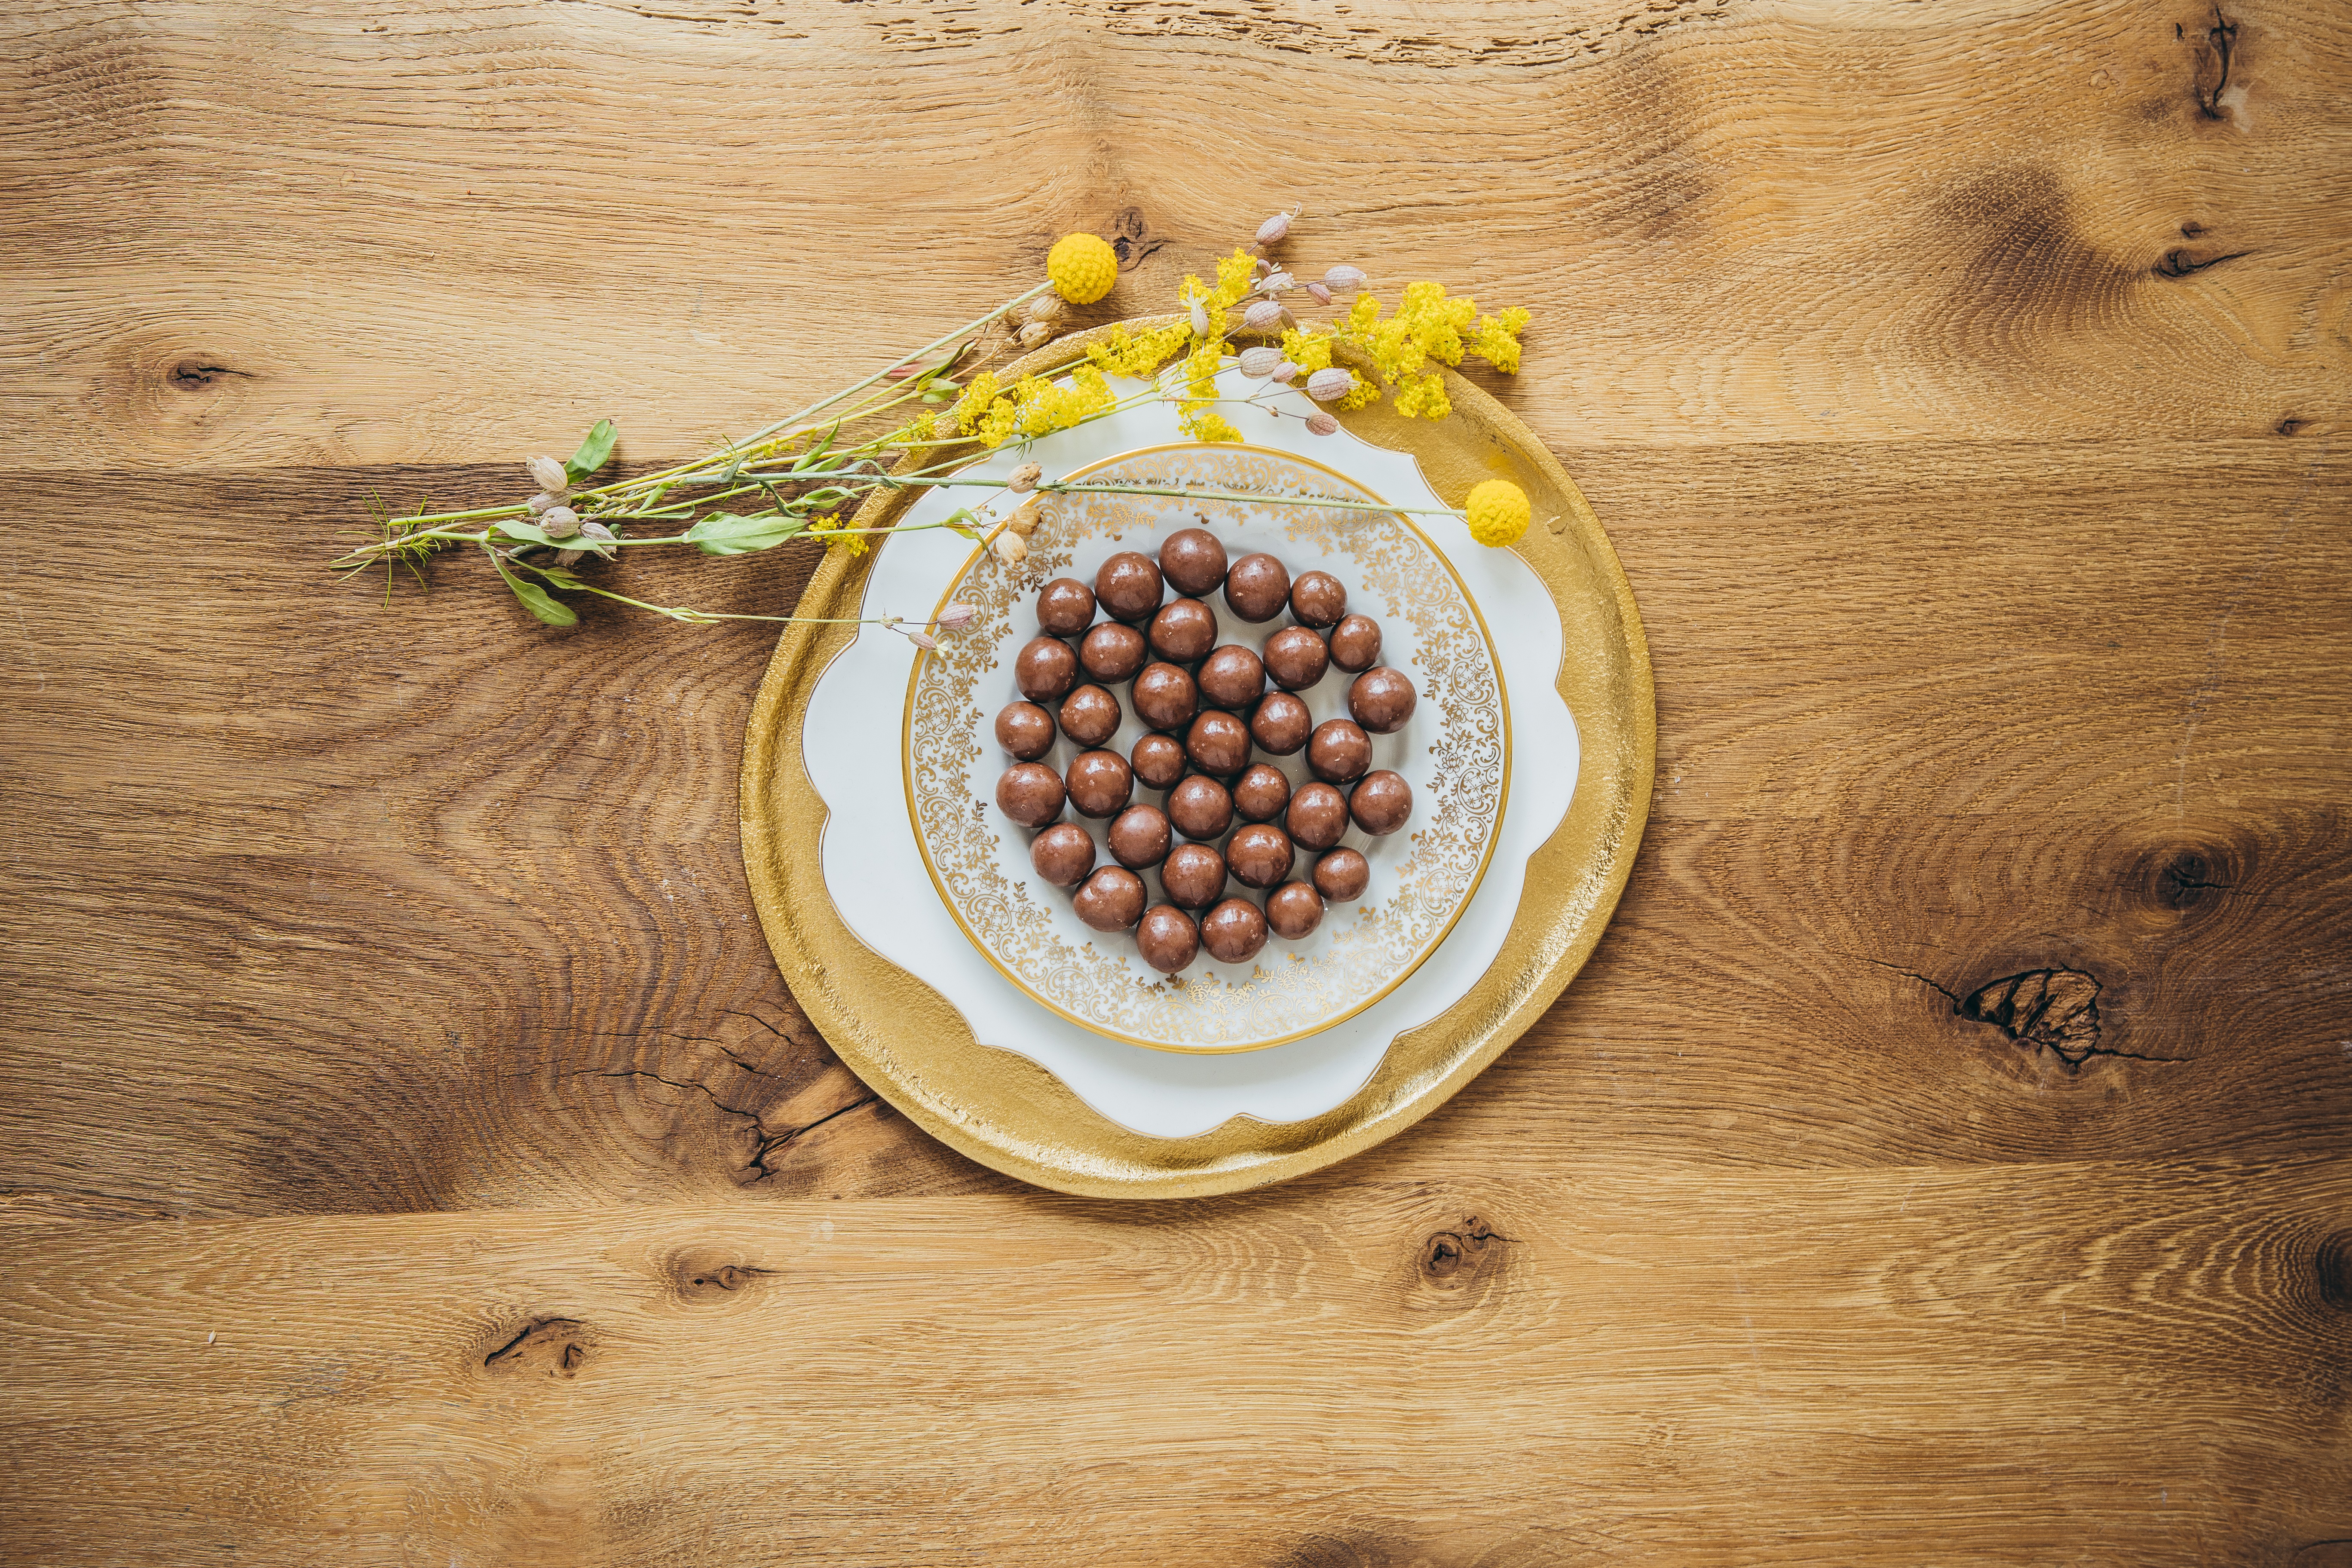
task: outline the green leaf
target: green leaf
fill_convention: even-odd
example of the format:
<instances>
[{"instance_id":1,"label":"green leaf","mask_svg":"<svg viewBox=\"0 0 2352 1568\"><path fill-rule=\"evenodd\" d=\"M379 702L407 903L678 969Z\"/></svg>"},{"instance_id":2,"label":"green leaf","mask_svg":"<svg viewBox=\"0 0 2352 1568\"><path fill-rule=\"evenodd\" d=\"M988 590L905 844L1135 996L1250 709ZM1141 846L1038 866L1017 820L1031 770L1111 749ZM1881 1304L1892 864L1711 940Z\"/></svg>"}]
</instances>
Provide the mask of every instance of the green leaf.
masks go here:
<instances>
[{"instance_id":1,"label":"green leaf","mask_svg":"<svg viewBox=\"0 0 2352 1568\"><path fill-rule=\"evenodd\" d=\"M979 521L976 514L969 509L961 509L943 521L947 527L977 543L984 537L976 526Z\"/></svg>"},{"instance_id":2,"label":"green leaf","mask_svg":"<svg viewBox=\"0 0 2352 1568\"><path fill-rule=\"evenodd\" d=\"M752 552L778 545L806 531L806 520L796 516L766 515L752 518L732 513L721 513L701 519L688 529L684 536L704 552L718 557Z\"/></svg>"},{"instance_id":3,"label":"green leaf","mask_svg":"<svg viewBox=\"0 0 2352 1568\"><path fill-rule=\"evenodd\" d=\"M501 533L520 542L551 546L561 549L572 547L569 541L561 541L551 538L536 523L520 520L509 519L498 521L493 526Z\"/></svg>"},{"instance_id":4,"label":"green leaf","mask_svg":"<svg viewBox=\"0 0 2352 1568\"><path fill-rule=\"evenodd\" d=\"M601 468L610 458L616 437L616 430L611 419L602 419L593 427L573 455L563 465L571 479L576 483Z\"/></svg>"},{"instance_id":5,"label":"green leaf","mask_svg":"<svg viewBox=\"0 0 2352 1568\"><path fill-rule=\"evenodd\" d=\"M578 616L570 607L556 600L543 589L515 575L494 552L491 559L499 574L525 608L542 623L556 626L567 626L578 624Z\"/></svg>"}]
</instances>

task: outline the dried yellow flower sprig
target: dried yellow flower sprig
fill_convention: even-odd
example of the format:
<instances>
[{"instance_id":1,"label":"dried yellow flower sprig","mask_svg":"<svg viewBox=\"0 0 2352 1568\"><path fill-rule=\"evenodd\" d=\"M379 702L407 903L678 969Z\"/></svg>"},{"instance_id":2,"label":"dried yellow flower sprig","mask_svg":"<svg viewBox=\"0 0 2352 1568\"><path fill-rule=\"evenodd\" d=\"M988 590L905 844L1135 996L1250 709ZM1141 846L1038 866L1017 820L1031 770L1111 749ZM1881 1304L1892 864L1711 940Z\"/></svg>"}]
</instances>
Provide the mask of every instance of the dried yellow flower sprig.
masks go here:
<instances>
[{"instance_id":1,"label":"dried yellow flower sprig","mask_svg":"<svg viewBox=\"0 0 2352 1568\"><path fill-rule=\"evenodd\" d=\"M803 536L856 554L868 543L845 515L875 490L973 485L1001 495L926 527L952 527L984 543L1007 565L1018 564L1039 519L1041 495L1090 491L1265 501L1199 490L1047 480L1034 463L1017 469L1011 484L952 475L972 441L992 448L1076 426L1146 400L1171 401L1184 430L1204 443L1242 439L1220 408L1243 405L1328 436L1339 427L1328 411L1277 407L1278 395L1296 387L1316 403L1359 408L1392 393L1399 411L1439 418L1448 411L1441 376L1426 367L1477 354L1506 373L1517 371L1524 310L1486 315L1435 283L1412 283L1386 320L1360 269L1341 264L1308 284L1254 251L1282 242L1299 213L1296 208L1262 223L1254 247L1237 248L1216 266L1214 283L1186 277L1175 322L1139 331L1118 325L1063 379L1024 376L1007 387L987 363L998 354L1049 341L1064 302L1094 303L1116 286L1118 255L1097 236L1067 235L1048 252L1047 280L875 374L698 461L597 486L588 482L609 463L616 439L610 421L601 421L569 460L535 457L523 465L536 492L511 505L378 517L375 537L335 562L340 568L408 566L450 546L478 546L519 601L543 623L566 626L579 617L549 589L588 594L680 621L795 621L812 617L722 614L649 604L591 584L572 570L590 554L609 562L622 547L688 543L714 557L753 552ZM1480 543L1505 546L1525 532L1530 509L1517 488L1492 480L1474 490L1465 509L1402 509L1463 517ZM924 645L971 622L952 610L925 631L893 615L868 618ZM1233 359L1260 388L1242 399L1220 395L1216 377ZM1378 379L1367 382L1331 362L1335 343L1360 349ZM1344 315L1317 325L1298 319L1307 303L1330 308L1349 289L1359 292ZM1299 496L1296 503L1393 512L1394 507ZM1233 335L1244 331L1281 337L1234 353ZM677 531L629 537L637 523L661 523ZM1112 375L1146 384L1123 396L1109 384Z\"/></svg>"}]
</instances>

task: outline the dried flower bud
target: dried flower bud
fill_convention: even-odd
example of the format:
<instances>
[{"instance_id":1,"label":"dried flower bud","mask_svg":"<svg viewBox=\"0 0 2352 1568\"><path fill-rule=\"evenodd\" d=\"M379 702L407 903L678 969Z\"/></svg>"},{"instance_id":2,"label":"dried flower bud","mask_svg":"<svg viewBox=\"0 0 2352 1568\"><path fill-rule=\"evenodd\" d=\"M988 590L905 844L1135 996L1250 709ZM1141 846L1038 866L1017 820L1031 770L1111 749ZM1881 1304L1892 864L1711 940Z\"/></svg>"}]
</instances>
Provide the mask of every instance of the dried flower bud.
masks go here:
<instances>
[{"instance_id":1,"label":"dried flower bud","mask_svg":"<svg viewBox=\"0 0 2352 1568\"><path fill-rule=\"evenodd\" d=\"M906 637L919 647L928 651L937 649L938 644L934 638L923 632L911 629L903 626L895 626L891 627Z\"/></svg>"},{"instance_id":2,"label":"dried flower bud","mask_svg":"<svg viewBox=\"0 0 2352 1568\"><path fill-rule=\"evenodd\" d=\"M938 630L949 633L960 633L969 629L974 622L978 613L975 605L959 602L951 602L942 608L934 625Z\"/></svg>"},{"instance_id":3,"label":"dried flower bud","mask_svg":"<svg viewBox=\"0 0 2352 1568\"><path fill-rule=\"evenodd\" d=\"M1306 290L1318 303L1328 306L1332 301L1332 294L1330 289L1320 282L1310 282L1306 287Z\"/></svg>"},{"instance_id":4,"label":"dried flower bud","mask_svg":"<svg viewBox=\"0 0 2352 1568\"><path fill-rule=\"evenodd\" d=\"M532 480L543 489L551 492L562 492L569 487L569 478L563 464L551 457L537 456L529 459L526 466Z\"/></svg>"},{"instance_id":5,"label":"dried flower bud","mask_svg":"<svg viewBox=\"0 0 2352 1568\"><path fill-rule=\"evenodd\" d=\"M1274 245L1286 237L1290 228L1293 215L1287 212L1276 214L1264 221L1256 231L1255 239L1259 245Z\"/></svg>"},{"instance_id":6,"label":"dried flower bud","mask_svg":"<svg viewBox=\"0 0 2352 1568\"><path fill-rule=\"evenodd\" d=\"M584 549L573 548L560 551L554 558L557 565L567 568L575 564L589 552Z\"/></svg>"},{"instance_id":7,"label":"dried flower bud","mask_svg":"<svg viewBox=\"0 0 2352 1568\"><path fill-rule=\"evenodd\" d=\"M1018 565L1028 554L1028 547L1022 536L1008 530L998 533L991 548L999 561L1008 567Z\"/></svg>"},{"instance_id":8,"label":"dried flower bud","mask_svg":"<svg viewBox=\"0 0 2352 1568\"><path fill-rule=\"evenodd\" d=\"M1255 331L1269 331L1280 326L1284 316L1283 307L1276 301L1267 300L1252 303L1244 313L1244 323L1246 328Z\"/></svg>"},{"instance_id":9,"label":"dried flower bud","mask_svg":"<svg viewBox=\"0 0 2352 1568\"><path fill-rule=\"evenodd\" d=\"M1021 348L1033 350L1043 345L1053 337L1053 329L1047 322L1037 321L1025 322L1019 330L1016 336Z\"/></svg>"},{"instance_id":10,"label":"dried flower bud","mask_svg":"<svg viewBox=\"0 0 2352 1568\"><path fill-rule=\"evenodd\" d=\"M1356 388L1356 379L1351 372L1337 367L1327 367L1313 374L1308 379L1307 388L1308 395L1318 402L1329 402L1346 396Z\"/></svg>"},{"instance_id":11,"label":"dried flower bud","mask_svg":"<svg viewBox=\"0 0 2352 1568\"><path fill-rule=\"evenodd\" d=\"M527 507L531 515L536 516L542 514L551 508L562 503L567 497L568 491L549 492L543 491L535 494L529 499Z\"/></svg>"},{"instance_id":12,"label":"dried flower bud","mask_svg":"<svg viewBox=\"0 0 2352 1568\"><path fill-rule=\"evenodd\" d=\"M1298 286L1295 278L1280 268L1276 268L1258 284L1261 290L1270 296L1274 296Z\"/></svg>"},{"instance_id":13,"label":"dried flower bud","mask_svg":"<svg viewBox=\"0 0 2352 1568\"><path fill-rule=\"evenodd\" d=\"M571 538L581 531L581 521L575 511L568 506L557 505L541 513L539 527L551 539Z\"/></svg>"},{"instance_id":14,"label":"dried flower bud","mask_svg":"<svg viewBox=\"0 0 2352 1568\"><path fill-rule=\"evenodd\" d=\"M1203 301L1196 300L1191 303L1190 315L1192 332L1196 337L1207 337L1210 328L1210 315Z\"/></svg>"},{"instance_id":15,"label":"dried flower bud","mask_svg":"<svg viewBox=\"0 0 2352 1568\"><path fill-rule=\"evenodd\" d=\"M1300 367L1294 363L1285 360L1271 374L1271 379L1278 383L1287 384L1300 373Z\"/></svg>"},{"instance_id":16,"label":"dried flower bud","mask_svg":"<svg viewBox=\"0 0 2352 1568\"><path fill-rule=\"evenodd\" d=\"M1333 267L1327 271L1324 281L1334 291L1360 288L1367 281L1368 276L1362 269L1348 264L1341 264Z\"/></svg>"},{"instance_id":17,"label":"dried flower bud","mask_svg":"<svg viewBox=\"0 0 2352 1568\"><path fill-rule=\"evenodd\" d=\"M1056 295L1046 293L1031 301L1027 308L1027 314L1032 321L1050 323L1061 316L1064 310L1063 301Z\"/></svg>"},{"instance_id":18,"label":"dried flower bud","mask_svg":"<svg viewBox=\"0 0 2352 1568\"><path fill-rule=\"evenodd\" d=\"M1005 527L1012 532L1025 539L1034 533L1041 520L1041 509L1039 498L1033 496L1006 520Z\"/></svg>"},{"instance_id":19,"label":"dried flower bud","mask_svg":"<svg viewBox=\"0 0 2352 1568\"><path fill-rule=\"evenodd\" d=\"M1042 477L1042 467L1034 462L1021 465L1014 470L1008 480L1008 489L1016 494L1024 494L1034 489Z\"/></svg>"},{"instance_id":20,"label":"dried flower bud","mask_svg":"<svg viewBox=\"0 0 2352 1568\"><path fill-rule=\"evenodd\" d=\"M616 537L607 526L593 519L581 521L577 538L595 542L583 548L592 550L603 559L609 560L614 558L613 547L616 542Z\"/></svg>"},{"instance_id":21,"label":"dried flower bud","mask_svg":"<svg viewBox=\"0 0 2352 1568\"><path fill-rule=\"evenodd\" d=\"M1318 436L1328 436L1336 433L1339 427L1339 420L1328 411L1318 410L1307 417L1306 424L1307 429L1313 434Z\"/></svg>"},{"instance_id":22,"label":"dried flower bud","mask_svg":"<svg viewBox=\"0 0 2352 1568\"><path fill-rule=\"evenodd\" d=\"M1257 345L1244 351L1239 357L1239 365L1244 374L1255 379L1264 379L1274 375L1276 372L1285 362L1281 351L1268 345Z\"/></svg>"}]
</instances>

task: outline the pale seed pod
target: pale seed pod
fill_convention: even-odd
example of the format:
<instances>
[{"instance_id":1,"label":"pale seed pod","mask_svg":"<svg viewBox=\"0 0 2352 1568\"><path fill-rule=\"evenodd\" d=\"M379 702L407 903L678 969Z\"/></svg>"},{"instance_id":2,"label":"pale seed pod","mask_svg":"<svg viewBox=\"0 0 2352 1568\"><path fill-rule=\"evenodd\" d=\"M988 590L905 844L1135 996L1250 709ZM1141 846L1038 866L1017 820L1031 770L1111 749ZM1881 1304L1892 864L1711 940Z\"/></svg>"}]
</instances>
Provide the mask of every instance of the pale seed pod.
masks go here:
<instances>
[{"instance_id":1,"label":"pale seed pod","mask_svg":"<svg viewBox=\"0 0 2352 1568\"><path fill-rule=\"evenodd\" d=\"M593 544L583 547L594 551L602 559L609 560L613 559L613 547L616 542L616 536L603 523L592 518L581 521L577 538L594 541Z\"/></svg>"},{"instance_id":2,"label":"pale seed pod","mask_svg":"<svg viewBox=\"0 0 2352 1568\"><path fill-rule=\"evenodd\" d=\"M1264 221L1256 231L1255 239L1259 245L1274 245L1286 237L1292 222L1292 214L1286 212L1276 214Z\"/></svg>"},{"instance_id":3,"label":"pale seed pod","mask_svg":"<svg viewBox=\"0 0 2352 1568\"><path fill-rule=\"evenodd\" d=\"M1020 347L1033 350L1043 345L1053 337L1053 329L1048 323L1041 321L1031 321L1023 325L1016 335Z\"/></svg>"},{"instance_id":4,"label":"pale seed pod","mask_svg":"<svg viewBox=\"0 0 2352 1568\"><path fill-rule=\"evenodd\" d=\"M569 491L551 492L542 491L535 494L528 500L527 508L534 517L542 514L550 509L562 503L566 499Z\"/></svg>"},{"instance_id":5,"label":"pale seed pod","mask_svg":"<svg viewBox=\"0 0 2352 1568\"><path fill-rule=\"evenodd\" d=\"M1257 345L1244 351L1239 357L1239 365L1244 374L1253 378L1263 379L1273 376L1285 361L1280 350L1267 345Z\"/></svg>"},{"instance_id":6,"label":"pale seed pod","mask_svg":"<svg viewBox=\"0 0 2352 1568\"><path fill-rule=\"evenodd\" d=\"M1332 435L1339 429L1339 423L1332 414L1324 410L1318 410L1307 417L1305 425L1311 433L1319 437Z\"/></svg>"},{"instance_id":7,"label":"pale seed pod","mask_svg":"<svg viewBox=\"0 0 2352 1568\"><path fill-rule=\"evenodd\" d=\"M1360 288L1369 277L1362 269L1349 264L1341 264L1333 267L1327 271L1324 281L1334 291Z\"/></svg>"},{"instance_id":8,"label":"pale seed pod","mask_svg":"<svg viewBox=\"0 0 2352 1568\"><path fill-rule=\"evenodd\" d=\"M1280 268L1276 268L1258 283L1260 289L1270 296L1276 295L1298 286L1295 278Z\"/></svg>"},{"instance_id":9,"label":"pale seed pod","mask_svg":"<svg viewBox=\"0 0 2352 1568\"><path fill-rule=\"evenodd\" d=\"M974 622L978 614L976 606L966 603L951 602L943 607L934 625L938 630L949 633L960 633L969 629Z\"/></svg>"},{"instance_id":10,"label":"pale seed pod","mask_svg":"<svg viewBox=\"0 0 2352 1568\"><path fill-rule=\"evenodd\" d=\"M1039 498L1033 496L1007 519L1006 527L1011 532L1025 539L1033 534L1041 521L1042 513Z\"/></svg>"},{"instance_id":11,"label":"pale seed pod","mask_svg":"<svg viewBox=\"0 0 2352 1568\"><path fill-rule=\"evenodd\" d=\"M1255 331L1269 331L1280 325L1284 315L1283 307L1276 301L1267 300L1255 302L1249 306L1243 316L1245 328Z\"/></svg>"},{"instance_id":12,"label":"pale seed pod","mask_svg":"<svg viewBox=\"0 0 2352 1568\"><path fill-rule=\"evenodd\" d=\"M1356 388L1356 379L1351 372L1338 367L1327 367L1313 374L1308 379L1307 389L1310 396L1318 402L1329 402L1346 396Z\"/></svg>"},{"instance_id":13,"label":"pale seed pod","mask_svg":"<svg viewBox=\"0 0 2352 1568\"><path fill-rule=\"evenodd\" d=\"M1042 477L1042 467L1034 462L1022 465L1014 470L1009 479L1007 488L1015 494L1024 494L1034 489Z\"/></svg>"},{"instance_id":14,"label":"pale seed pod","mask_svg":"<svg viewBox=\"0 0 2352 1568\"><path fill-rule=\"evenodd\" d=\"M1278 383L1287 384L1298 374L1301 367L1285 359L1271 374L1271 379Z\"/></svg>"},{"instance_id":15,"label":"pale seed pod","mask_svg":"<svg viewBox=\"0 0 2352 1568\"><path fill-rule=\"evenodd\" d=\"M1049 292L1031 301L1027 308L1027 314L1032 321L1050 323L1063 314L1064 305L1059 297Z\"/></svg>"},{"instance_id":16,"label":"pale seed pod","mask_svg":"<svg viewBox=\"0 0 2352 1568\"><path fill-rule=\"evenodd\" d=\"M539 525L541 531L551 539L563 539L572 537L581 531L581 521L575 511L568 506L556 505L541 514Z\"/></svg>"},{"instance_id":17,"label":"pale seed pod","mask_svg":"<svg viewBox=\"0 0 2352 1568\"><path fill-rule=\"evenodd\" d=\"M589 552L583 549L573 548L560 551L555 557L555 562L559 566L567 568L575 564Z\"/></svg>"},{"instance_id":18,"label":"pale seed pod","mask_svg":"<svg viewBox=\"0 0 2352 1568\"><path fill-rule=\"evenodd\" d=\"M1026 542L1018 534L1008 530L998 533L991 548L993 553L1002 563L1009 567L1017 565L1025 559L1028 552Z\"/></svg>"},{"instance_id":19,"label":"pale seed pod","mask_svg":"<svg viewBox=\"0 0 2352 1568\"><path fill-rule=\"evenodd\" d=\"M1192 334L1197 337L1207 337L1210 328L1210 318L1208 310L1204 303L1197 300L1192 302L1190 309L1190 317Z\"/></svg>"},{"instance_id":20,"label":"pale seed pod","mask_svg":"<svg viewBox=\"0 0 2352 1568\"><path fill-rule=\"evenodd\" d=\"M559 493L567 489L569 483L568 474L562 463L550 456L537 456L529 459L526 466L531 478L543 490Z\"/></svg>"},{"instance_id":21,"label":"pale seed pod","mask_svg":"<svg viewBox=\"0 0 2352 1568\"><path fill-rule=\"evenodd\" d=\"M923 632L911 629L902 626L892 627L906 637L919 647L928 651L937 649L938 644L934 638Z\"/></svg>"},{"instance_id":22,"label":"pale seed pod","mask_svg":"<svg viewBox=\"0 0 2352 1568\"><path fill-rule=\"evenodd\" d=\"M1305 286L1307 291L1318 304L1330 305L1333 297L1330 289L1320 282L1311 282Z\"/></svg>"}]
</instances>

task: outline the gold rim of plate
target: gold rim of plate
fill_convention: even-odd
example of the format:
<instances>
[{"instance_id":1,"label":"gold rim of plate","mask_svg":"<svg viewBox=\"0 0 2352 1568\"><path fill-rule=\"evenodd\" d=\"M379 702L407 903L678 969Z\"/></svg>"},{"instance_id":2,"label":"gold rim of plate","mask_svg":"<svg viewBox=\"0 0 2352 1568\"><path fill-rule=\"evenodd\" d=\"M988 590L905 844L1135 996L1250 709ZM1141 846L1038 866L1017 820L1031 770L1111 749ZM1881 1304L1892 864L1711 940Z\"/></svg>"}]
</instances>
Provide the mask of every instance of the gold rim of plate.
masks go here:
<instances>
[{"instance_id":1,"label":"gold rim of plate","mask_svg":"<svg viewBox=\"0 0 2352 1568\"><path fill-rule=\"evenodd\" d=\"M1444 372L1454 415L1438 422L1403 416L1384 403L1341 416L1346 426L1372 444L1412 455L1436 494L1457 507L1477 481L1507 478L1528 492L1538 522L1514 549L1547 585L1560 617L1564 653L1555 684L1579 724L1580 758L1573 800L1559 828L1529 858L1524 894L1500 952L1484 974L1441 1016L1399 1036L1360 1091L1324 1114L1286 1124L1239 1115L1201 1134L1171 1140L1138 1132L1102 1117L1035 1062L979 1043L959 1013L926 982L866 948L846 927L824 888L820 850L826 813L804 766L801 742L809 700L824 670L855 637L856 626L794 624L782 632L749 718L740 782L741 832L748 879L769 943L793 995L845 1065L919 1127L979 1163L1043 1187L1092 1197L1181 1198L1245 1190L1325 1167L1398 1134L1449 1100L1543 1014L1592 952L1625 885L1645 824L1654 770L1655 702L1646 645L1632 592L1601 523L1564 468L1517 418L1472 383ZM803 596L798 613L824 617L853 614L876 556L829 552ZM1001 372L1006 380L1059 373L1113 329L1108 325L1049 344ZM878 493L856 515L861 527L894 523L919 491ZM1128 323L1148 329L1172 317Z\"/></svg>"},{"instance_id":2,"label":"gold rim of plate","mask_svg":"<svg viewBox=\"0 0 2352 1568\"><path fill-rule=\"evenodd\" d=\"M1484 614L1453 563L1409 514L1386 514L1422 542L1445 570L1474 622L1491 665L1501 713L1503 756L1496 815L1472 877L1441 929L1375 991L1308 1027L1237 1046L1182 1045L1128 1035L1062 1006L1043 994L976 932L943 880L916 813L911 761L915 699L929 651L919 652L909 674L901 727L902 779L910 828L932 889L967 940L993 969L1036 1005L1095 1035L1138 1047L1182 1055L1232 1055L1272 1048L1346 1023L1387 997L1433 956L1470 907L1492 863L1507 809L1513 753L1507 689L1501 656ZM1386 500L1360 480L1299 454L1242 443L1230 444L1234 451L1257 454L1319 471L1372 502ZM1198 444L1163 444L1116 453L1071 470L1064 479L1075 480L1139 458L1194 448ZM935 622L986 552L975 544L930 608Z\"/></svg>"}]
</instances>

